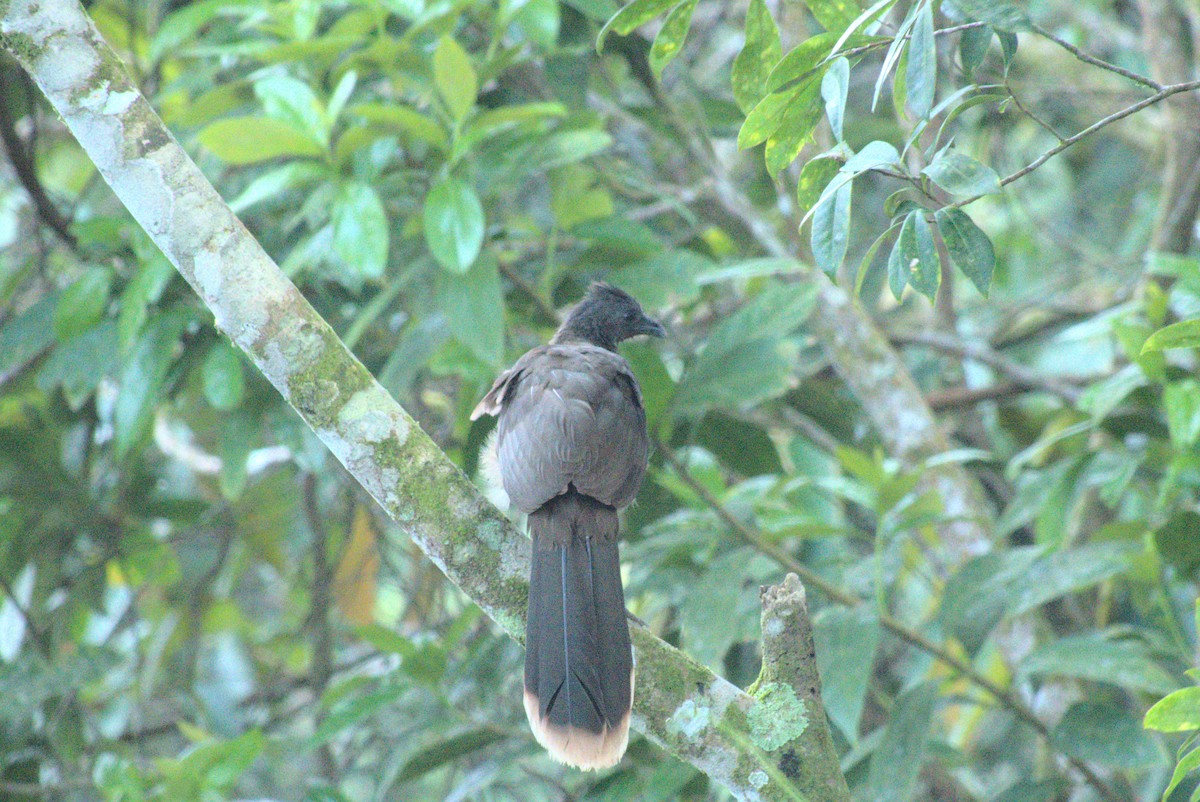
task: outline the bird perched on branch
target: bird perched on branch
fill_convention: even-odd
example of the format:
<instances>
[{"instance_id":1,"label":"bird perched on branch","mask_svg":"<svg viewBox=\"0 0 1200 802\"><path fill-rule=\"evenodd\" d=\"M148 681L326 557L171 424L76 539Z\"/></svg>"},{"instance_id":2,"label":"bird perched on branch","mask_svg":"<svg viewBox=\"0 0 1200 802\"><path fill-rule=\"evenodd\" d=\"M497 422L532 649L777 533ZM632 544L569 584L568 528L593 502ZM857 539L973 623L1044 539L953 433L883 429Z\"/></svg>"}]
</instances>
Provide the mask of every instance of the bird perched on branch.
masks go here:
<instances>
[{"instance_id":1,"label":"bird perched on branch","mask_svg":"<svg viewBox=\"0 0 1200 802\"><path fill-rule=\"evenodd\" d=\"M638 335L665 336L662 325L645 315L635 298L609 284L595 283L547 344L530 350L498 378L471 416L498 415L497 454L502 483L513 505L526 514L533 545L526 636L524 706L534 735L556 760L585 770L614 766L626 750L634 680L632 657L618 556L619 511L635 499L647 465L648 438L639 385L626 360L615 351L619 342Z\"/></svg>"}]
</instances>

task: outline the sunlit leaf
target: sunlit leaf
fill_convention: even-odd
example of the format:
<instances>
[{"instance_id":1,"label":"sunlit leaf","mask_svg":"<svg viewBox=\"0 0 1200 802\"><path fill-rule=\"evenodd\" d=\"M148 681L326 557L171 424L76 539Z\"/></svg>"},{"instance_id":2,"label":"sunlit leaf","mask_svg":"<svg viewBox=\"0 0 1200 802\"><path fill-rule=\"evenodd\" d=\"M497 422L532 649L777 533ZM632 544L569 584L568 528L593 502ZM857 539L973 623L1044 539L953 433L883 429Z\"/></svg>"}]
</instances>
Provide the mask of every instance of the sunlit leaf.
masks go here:
<instances>
[{"instance_id":1,"label":"sunlit leaf","mask_svg":"<svg viewBox=\"0 0 1200 802\"><path fill-rule=\"evenodd\" d=\"M456 121L462 121L474 105L478 89L478 79L469 55L455 39L446 35L440 41L433 57L434 79L438 92L451 116Z\"/></svg>"},{"instance_id":2,"label":"sunlit leaf","mask_svg":"<svg viewBox=\"0 0 1200 802\"><path fill-rule=\"evenodd\" d=\"M766 92L767 78L782 54L780 35L775 22L764 0L751 0L747 12L745 26L745 44L735 59L732 67L731 82L735 101L744 113L749 112L762 98Z\"/></svg>"},{"instance_id":3,"label":"sunlit leaf","mask_svg":"<svg viewBox=\"0 0 1200 802\"><path fill-rule=\"evenodd\" d=\"M661 76L663 70L679 53L685 43L693 12L698 0L682 0L668 15L654 40L649 57L650 65L656 76Z\"/></svg>"},{"instance_id":4,"label":"sunlit leaf","mask_svg":"<svg viewBox=\"0 0 1200 802\"><path fill-rule=\"evenodd\" d=\"M482 206L477 195L471 186L453 177L444 177L429 190L424 202L424 231L426 243L438 263L447 270L457 273L465 273L478 256L483 241L484 219Z\"/></svg>"}]
</instances>

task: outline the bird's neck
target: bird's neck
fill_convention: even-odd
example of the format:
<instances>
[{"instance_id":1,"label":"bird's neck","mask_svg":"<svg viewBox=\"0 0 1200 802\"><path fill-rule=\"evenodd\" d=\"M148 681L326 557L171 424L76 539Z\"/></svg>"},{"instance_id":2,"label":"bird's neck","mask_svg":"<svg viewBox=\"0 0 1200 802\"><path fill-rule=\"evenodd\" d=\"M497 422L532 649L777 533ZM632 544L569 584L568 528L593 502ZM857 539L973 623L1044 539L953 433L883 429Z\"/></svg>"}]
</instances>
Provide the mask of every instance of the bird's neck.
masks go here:
<instances>
[{"instance_id":1,"label":"bird's neck","mask_svg":"<svg viewBox=\"0 0 1200 802\"><path fill-rule=\"evenodd\" d=\"M562 325L551 340L551 344L585 343L597 346L613 352L617 352L617 342L604 328L586 317L579 319L570 316Z\"/></svg>"}]
</instances>

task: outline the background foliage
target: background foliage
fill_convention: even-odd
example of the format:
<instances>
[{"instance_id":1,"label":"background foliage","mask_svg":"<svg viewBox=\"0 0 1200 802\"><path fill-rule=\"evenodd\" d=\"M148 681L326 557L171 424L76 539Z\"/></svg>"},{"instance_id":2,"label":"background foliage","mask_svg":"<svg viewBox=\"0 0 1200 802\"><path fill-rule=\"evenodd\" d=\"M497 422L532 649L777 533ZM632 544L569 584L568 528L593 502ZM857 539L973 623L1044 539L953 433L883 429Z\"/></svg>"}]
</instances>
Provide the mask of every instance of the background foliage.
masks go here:
<instances>
[{"instance_id":1,"label":"background foliage","mask_svg":"<svg viewBox=\"0 0 1200 802\"><path fill-rule=\"evenodd\" d=\"M620 10L608 0L441 0L101 2L88 10L174 131L254 233L368 366L449 454L484 484L487 423L466 418L499 369L553 331L559 310L596 278L626 287L669 324L668 342L625 349L641 379L656 450L624 547L630 608L655 630L743 687L757 676L758 587L797 569L808 583L826 704L852 788L861 799L1149 799L1194 799L1197 726L1195 585L1200 564L1200 410L1193 325L1178 323L1144 347L1155 330L1200 313L1200 266L1192 250L1200 163L1185 145L1199 9L1116 5L821 1L735 4L639 0ZM209 316L123 210L14 65L4 62L0 122L9 161L0 185L0 787L4 799L705 799L725 792L639 738L620 767L596 777L552 765L529 738L518 703L521 654L418 553L379 549L387 524L263 380L216 333ZM881 431L855 370L876 371L879 388L911 377L954 447L916 456L895 447L903 432ZM828 282L814 267L854 293L883 334L886 352L841 354L828 328ZM948 512L935 482L951 466L982 493L968 520ZM987 538L954 548L946 534L966 522Z\"/></svg>"}]
</instances>

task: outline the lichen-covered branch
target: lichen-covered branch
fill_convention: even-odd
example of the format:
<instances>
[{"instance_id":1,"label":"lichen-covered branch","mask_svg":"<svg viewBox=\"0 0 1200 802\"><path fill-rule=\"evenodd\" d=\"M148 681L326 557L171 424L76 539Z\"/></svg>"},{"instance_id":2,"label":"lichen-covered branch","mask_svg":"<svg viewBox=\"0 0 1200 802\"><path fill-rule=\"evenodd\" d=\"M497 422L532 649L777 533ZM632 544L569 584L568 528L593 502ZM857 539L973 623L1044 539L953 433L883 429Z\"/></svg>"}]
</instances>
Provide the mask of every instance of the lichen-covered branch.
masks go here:
<instances>
[{"instance_id":1,"label":"lichen-covered branch","mask_svg":"<svg viewBox=\"0 0 1200 802\"><path fill-rule=\"evenodd\" d=\"M475 488L356 359L251 236L163 125L75 0L0 0L0 40L35 80L125 206L213 312L217 326L243 350L360 483L448 577L512 636L521 637L527 592L528 542ZM639 679L633 726L747 800L794 800L804 798L794 785L799 771L748 723L761 703L640 627L633 628ZM837 771L836 755L827 764Z\"/></svg>"},{"instance_id":2,"label":"lichen-covered branch","mask_svg":"<svg viewBox=\"0 0 1200 802\"><path fill-rule=\"evenodd\" d=\"M850 794L844 778L838 770L837 755L821 699L821 684L817 668L812 625L808 612L805 589L796 574L789 573L781 584L761 589L762 612L761 616L763 664L759 680L751 691L759 701L771 731L784 745L780 748L790 751L800 770L799 788L814 802L848 802Z\"/></svg>"}]
</instances>

